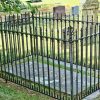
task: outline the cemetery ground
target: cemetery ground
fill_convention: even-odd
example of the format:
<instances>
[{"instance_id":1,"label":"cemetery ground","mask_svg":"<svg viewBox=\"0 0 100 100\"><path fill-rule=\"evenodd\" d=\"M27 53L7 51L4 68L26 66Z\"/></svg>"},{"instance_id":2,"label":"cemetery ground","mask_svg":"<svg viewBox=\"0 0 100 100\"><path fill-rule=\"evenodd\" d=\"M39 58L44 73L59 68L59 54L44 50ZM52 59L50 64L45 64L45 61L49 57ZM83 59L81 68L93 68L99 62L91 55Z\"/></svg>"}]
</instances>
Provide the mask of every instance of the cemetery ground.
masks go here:
<instances>
[{"instance_id":1,"label":"cemetery ground","mask_svg":"<svg viewBox=\"0 0 100 100\"><path fill-rule=\"evenodd\" d=\"M30 37L31 39L30 35L29 35L26 36L24 33L23 38L21 34L19 35L20 39L18 42L17 38L18 39L16 32L14 39L12 34L11 38L12 36L12 49L15 44L20 44L20 48L23 48L23 46L22 42L24 38L24 42L25 54L23 54L23 50L21 50L20 55L21 53L20 57L24 57L22 56L24 55L29 57L25 57L24 60L20 60L21 62L19 63L19 61L13 62L13 64L9 63L10 67L10 73L16 75L16 65L15 67L16 63L17 63L17 67L19 70L19 65L20 63L22 67L22 70L21 68L22 73L24 72L23 67L24 62L26 64L26 68L28 71L27 65L29 60L30 69L31 67L32 68L32 61L33 62L32 58L31 48ZM75 75L77 74L80 77L81 71L81 65L80 67L81 59L80 61L81 57L81 47L82 47L80 42L78 42L78 55L79 53L78 58L79 56L78 61L78 71L75 64L74 66L73 69L74 76ZM88 44L87 48L86 45L83 45L83 62L86 63L86 56L87 58L87 62L89 65L90 61L90 44ZM51 50L52 44L52 43L49 38L48 41L48 49L49 55L52 55L52 52L56 52L55 53L56 58L58 55L58 44L56 39L55 41L55 50L53 51ZM98 47L99 43L97 43L96 47L95 47L95 44L94 42L92 45L92 55L93 59L92 60L93 64L95 64L95 55L94 57L95 53L95 49L96 48L97 48ZM85 68L86 70L85 65L82 65L83 67L82 73L84 77L82 78L85 78L85 74L87 73L87 76L88 80L90 75L90 71L89 67L88 70L86 73ZM92 81L94 80L94 75L96 75L96 79L95 79L97 83L98 75L98 70L94 71L93 68L91 71ZM37 40L38 46L38 51L42 52L41 51L41 40L39 36L36 41L36 36L35 38L35 43ZM64 77L63 69L65 69L64 63L61 60L60 63L60 67L62 75L61 77ZM47 43L46 39L43 39L43 43L42 46L44 51L47 51ZM76 63L76 45L74 42L73 49L74 49L73 54L73 58ZM27 25L26 24L23 28L23 32L27 32L26 33L30 34L31 33L29 29L28 29L29 26ZM59 44L61 48L60 49L60 55L63 59L64 57L64 48L62 48L61 42L60 44ZM18 59L19 55L17 51L17 53L12 52L11 55L9 52L9 59L10 57L10 56L14 58L17 57ZM42 59L42 57L40 56L38 56L38 60L40 65L40 73L42 73L41 68L42 62L43 64ZM56 71L57 73L58 71L59 66L57 61L55 60L54 59L54 64ZM67 46L66 50L66 54L67 62L69 59L69 46ZM49 59L50 71L52 74L52 68L53 64L52 59ZM47 58L45 57L43 57L45 66L45 70L47 67ZM66 66L67 73L69 73L70 69L70 67L69 63L67 63ZM37 56L33 55L34 60L35 64L35 65L37 65L36 60L37 62ZM57 28L55 28L55 33L54 33L56 38L58 37L57 30ZM12 73L11 69L12 71L12 66L14 67L15 65L14 71ZM27 73L27 79L29 79L29 73L25 72ZM11 40L10 42L9 38L8 39L8 44L10 45ZM48 31L48 36L50 36L50 30L48 30L49 32ZM97 49L96 54L98 54L99 53L98 49ZM31 75L31 81L33 81L33 77ZM35 79L36 77L36 83L38 79L36 75ZM21 31L21 27L19 27L19 31ZM46 36L46 32L44 32L44 36ZM18 74L20 77L20 74L18 70ZM58 76L56 80L58 83ZM50 81L52 85L52 78ZM2 51L1 50L1 55L3 55ZM5 41L7 42L5 37L4 40ZM22 74L22 78L26 78L23 76ZM62 89L61 87L62 91L64 91L63 87ZM39 27L38 29L38 34L39 32ZM42 83L44 81L41 81L41 85ZM68 91L70 94L70 89ZM8 70L8 67L5 69ZM27 29L25 31L25 29L26 27ZM48 83L46 83L47 85L48 87ZM61 32L60 28L59 31ZM11 47L9 46L8 46L9 48ZM88 52L86 53L86 50ZM8 53L6 52L5 52L6 54ZM47 54L47 52L44 53ZM37 68L35 68L36 71ZM33 70L31 68L31 71ZM64 83L64 82L65 81L61 82ZM88 83L89 85L90 83L90 82ZM89 55L85 55L87 54L88 54ZM27 56L30 55L31 55L31 56ZM2 61L3 63L3 58ZM69 78L69 80L68 83L70 80ZM80 83L80 80L79 78L79 80ZM58 88L57 86L56 89ZM9 37L9 33L8 36ZM38 35L40 35L39 33ZM1 43L0 45L2 45ZM37 45L36 43L35 45ZM28 47L28 51L27 49ZM4 67L3 65L2 67ZM34 66L36 67L38 66L36 66ZM92 66L88 66L90 67ZM42 80L41 78L40 80ZM74 81L76 81L75 79ZM74 91L76 91L75 89ZM61 37L61 34L60 35ZM33 37L32 38L33 40ZM7 58L7 55L6 56ZM36 73L37 75L37 72ZM42 78L42 75L41 76ZM91 84L93 85L92 83ZM79 90L80 92L80 89ZM79 84L81 83L78 84L81 85Z\"/></svg>"},{"instance_id":2,"label":"cemetery ground","mask_svg":"<svg viewBox=\"0 0 100 100\"><path fill-rule=\"evenodd\" d=\"M5 84L5 80L1 79L0 80L0 100L56 100L45 95L41 94L37 92L32 91L29 89L23 87L10 82L6 83ZM100 100L100 96L98 96L98 97L93 100Z\"/></svg>"},{"instance_id":3,"label":"cemetery ground","mask_svg":"<svg viewBox=\"0 0 100 100\"><path fill-rule=\"evenodd\" d=\"M0 80L0 100L54 100L54 99L47 96L39 93L37 92L35 92L23 87L10 82L6 83L5 84L5 80L1 79Z\"/></svg>"},{"instance_id":4,"label":"cemetery ground","mask_svg":"<svg viewBox=\"0 0 100 100\"><path fill-rule=\"evenodd\" d=\"M96 99L96 100L100 100L100 96L99 95Z\"/></svg>"},{"instance_id":5,"label":"cemetery ground","mask_svg":"<svg viewBox=\"0 0 100 100\"><path fill-rule=\"evenodd\" d=\"M25 56L30 55L31 55L31 39L30 35L31 33L29 29L29 25L28 24L24 25L23 26L23 32L28 34L26 37L25 33L23 36L25 37L22 39L22 35L20 33L19 37L20 39L18 42L18 37L16 33L15 34L15 39L14 39L12 34L11 38L12 36L12 43L11 43L14 47L15 44L20 44L20 47L23 48L22 45L22 41L24 38L24 47L25 51L24 52L25 52ZM83 47L83 64L86 63L86 59L88 60L87 63L89 67L90 59L90 44L87 44L87 47L86 44L82 44L84 45L82 46L81 47L81 42L78 42L78 58L79 56L78 61L78 65L80 65L81 61L81 48ZM53 52L55 52L55 57L59 56L58 55L58 44L56 40L55 41L55 50L53 51L51 50L52 46L52 41L49 39L48 40L48 49L49 55L52 55ZM92 64L95 64L95 55L94 57L95 53L95 49L96 48L98 48L99 47L99 43L97 43L96 47L95 46L95 41L92 45ZM60 29L59 30L59 36L61 39L62 30L61 32L61 27L60 27L61 25L59 25L58 28L56 27L54 31L56 31L53 34L55 38L57 38L58 36L57 31L58 33L57 29ZM35 36L35 44L36 46L36 41L39 42L37 43L38 45L38 51L42 52L41 51L41 42L40 37L37 38L37 41L36 38ZM60 41L59 47L60 45L60 57L63 58L64 58L64 47L62 47L62 43ZM74 43L73 46L73 61L76 62L76 43ZM47 46L46 39L43 39L42 45L43 49L43 51L47 51ZM10 56L14 58L15 58L15 55L18 59L19 55L19 51L17 50L17 53L9 53L9 59L10 57ZM69 61L69 46L67 46L66 49L66 60ZM28 59L26 58L25 57L25 62L22 61L22 63L24 63L28 61L29 60L30 60L30 62L32 61L32 57L29 57ZM42 63L42 58L41 56L37 57L39 58L39 62ZM48 37L50 37L52 34L51 35L49 28L48 30ZM21 49L20 56L21 57L23 57L23 49L22 51ZM38 27L37 29L38 29L37 31L38 35L40 35L40 31ZM45 56L44 59L44 63L47 64L47 61ZM64 68L64 64L61 64L60 66L63 70ZM53 65L53 63L50 59L49 64L49 65ZM96 52L97 56L99 52L98 50L100 49L96 49ZM11 42L8 37L8 44L10 45L10 41ZM43 31L45 32L41 34L45 34L43 35L46 36L46 31ZM55 63L55 67L58 67L58 65L59 64ZM67 66L67 70L70 70L69 65ZM1 41L0 44L0 48L1 50L2 43ZM47 26L50 27L49 25L52 23L49 22ZM19 27L19 32L21 32L21 27ZM34 58L35 62L37 58L36 57L35 55ZM92 72L92 76L94 76L94 74L96 73ZM77 71L81 73L81 70L80 69ZM43 52L45 53L41 55L47 54L47 52ZM43 24L39 23L41 24L37 23L41 26ZM3 55L3 51L1 51L2 56ZM63 21L62 25L64 25L65 24ZM57 22L56 24L55 22L55 26L57 26ZM43 28L46 30L46 26ZM5 37L4 40L5 41L7 42ZM85 71L83 71L83 74L85 74ZM88 75L90 75L90 72L88 72ZM76 72L76 69L73 70ZM89 42L89 38L87 41ZM3 57L1 60L3 61ZM15 47L18 49L17 46ZM14 30L17 31L17 29ZM10 49L10 46L7 46L9 47ZM7 54L7 52L4 53ZM84 65L83 65L84 67L86 66ZM0 37L1 39L1 34ZM7 35L8 36L9 38L9 35ZM97 76L98 78L98 73ZM33 48L35 48L34 46ZM27 49L28 47L28 51ZM31 26L32 28L32 25ZM32 38L33 40L33 37ZM87 54L89 55L86 55ZM6 56L7 58L7 55Z\"/></svg>"},{"instance_id":6,"label":"cemetery ground","mask_svg":"<svg viewBox=\"0 0 100 100\"><path fill-rule=\"evenodd\" d=\"M46 26L44 28L44 32L43 32L40 34L40 30L38 26L37 34L36 31L32 38L33 44L34 42L34 38L35 40L35 46L32 47L35 48L38 43L38 52L41 53L41 47L44 47L43 48L43 52L42 56L43 55L47 54L47 43L48 45L48 55L54 55L51 53L55 52L55 57L59 56L58 55L58 46L59 44L60 57L63 58L64 58L64 44L61 42L60 41L58 45L57 39L56 41L55 39L53 46L55 43L55 50L51 49L52 47L52 42L50 38L48 38L48 43L46 42L46 38L43 38L42 42L42 46L41 45L41 38L40 36L42 33L42 36L46 37ZM13 30L14 32L15 30L15 35L14 35L15 37L13 38L13 34L11 35L12 39L12 43L10 43L11 41L10 42L10 37L9 32L7 36L8 36L8 46L9 44L8 48L10 49L10 44L12 44L12 49L14 49L14 46L15 44L20 44L21 51L20 51L20 57L24 56L23 55L23 48L22 50L23 46L22 41L24 41L24 48L25 56L30 55L31 55L31 39L30 34L34 34L32 33L31 33L29 29L29 25L27 24L25 25L23 25L23 31L24 35L22 37L21 33L19 33L19 36L17 36L17 29ZM89 66L90 60L90 43L87 43L87 47L86 45L86 41L85 39L82 47L81 44L80 40L78 40L78 44L77 42L78 47L76 50L76 44L74 41L73 46L73 62L76 62L76 51L77 49L78 51L78 63L80 66L81 60L81 48L83 48L83 63L86 63L86 59L87 59L87 63ZM95 40L92 44L92 63L94 66L95 62L95 56L94 56L95 54L98 55L99 51L98 52L99 48L99 39L97 35L96 40L96 47L95 44ZM59 24L58 28L56 27L54 31L54 33L51 33L49 29L48 28L47 37L52 37L52 34L54 38L58 38L58 34L59 34L59 39L61 39L62 35L62 31L60 26ZM66 43L66 59L69 63L69 44ZM9 51L9 56L15 57L13 56L19 57L19 54L18 56L19 51L17 50L17 53L10 53ZM1 51L2 44L1 35L0 36L0 51L2 55L3 53L3 51ZM5 42L4 44L6 47L6 42L7 42L5 37L3 38ZM19 27L18 31L21 32L21 27ZM90 42L90 40L88 37L87 42ZM68 41L69 36L67 35L66 36ZM5 56L7 57L7 52L5 52ZM36 34L38 35L38 37L36 40ZM57 23L55 23L55 26L57 26ZM17 48L19 46L17 45L15 48ZM58 30L59 28L59 33L56 32L58 32L57 28ZM41 60L39 61L42 61L41 56L40 58ZM48 22L48 25L47 26L50 27ZM35 51L34 51L36 54L36 48ZM74 39L76 38L75 36ZM63 24L65 24L64 22ZM75 32L74 34L76 34ZM18 39L19 37L19 41ZM5 47L4 49L6 49ZM95 51L96 49L96 53ZM31 26L32 28L32 25ZM80 36L80 33L79 34ZM97 57L98 59L98 56Z\"/></svg>"}]
</instances>

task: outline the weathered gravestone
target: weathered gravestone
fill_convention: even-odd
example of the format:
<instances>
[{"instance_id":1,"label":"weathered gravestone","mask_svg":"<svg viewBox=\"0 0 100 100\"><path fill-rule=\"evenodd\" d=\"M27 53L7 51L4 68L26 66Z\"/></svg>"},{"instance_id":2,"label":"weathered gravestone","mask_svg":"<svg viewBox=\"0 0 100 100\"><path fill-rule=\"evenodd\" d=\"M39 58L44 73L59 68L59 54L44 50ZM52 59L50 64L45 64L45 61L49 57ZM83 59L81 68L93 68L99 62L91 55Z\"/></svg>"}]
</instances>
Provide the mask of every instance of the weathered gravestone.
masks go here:
<instances>
[{"instance_id":1,"label":"weathered gravestone","mask_svg":"<svg viewBox=\"0 0 100 100\"><path fill-rule=\"evenodd\" d=\"M60 17L65 15L65 6L56 6L58 7L54 7L53 10L54 17L57 18L58 15L58 18L62 18Z\"/></svg>"},{"instance_id":2,"label":"weathered gravestone","mask_svg":"<svg viewBox=\"0 0 100 100\"><path fill-rule=\"evenodd\" d=\"M73 7L72 8L72 15L79 15L79 6L75 6Z\"/></svg>"}]
</instances>

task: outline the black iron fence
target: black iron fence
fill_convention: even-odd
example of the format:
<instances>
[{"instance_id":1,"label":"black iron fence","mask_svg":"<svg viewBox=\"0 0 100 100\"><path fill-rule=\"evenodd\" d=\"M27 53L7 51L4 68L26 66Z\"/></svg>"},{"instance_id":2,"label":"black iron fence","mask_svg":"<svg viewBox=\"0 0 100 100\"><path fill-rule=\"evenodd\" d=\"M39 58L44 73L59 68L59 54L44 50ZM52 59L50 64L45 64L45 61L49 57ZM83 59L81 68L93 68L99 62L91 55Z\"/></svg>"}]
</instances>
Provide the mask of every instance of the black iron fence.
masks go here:
<instances>
[{"instance_id":1,"label":"black iron fence","mask_svg":"<svg viewBox=\"0 0 100 100\"><path fill-rule=\"evenodd\" d=\"M63 16L61 14L61 18L55 17L52 14L48 13L40 13L38 14L26 13L23 15L24 14L9 16L11 15L7 16L1 20L0 25L0 77L5 79L6 81L10 81L15 82L15 83L47 95L60 100L80 100L85 97L99 89L100 89L100 24L96 21L93 20L92 16L90 22L87 15L87 18L82 17L81 21L79 17L80 16L70 16L72 15L66 16L67 15Z\"/></svg>"}]
</instances>

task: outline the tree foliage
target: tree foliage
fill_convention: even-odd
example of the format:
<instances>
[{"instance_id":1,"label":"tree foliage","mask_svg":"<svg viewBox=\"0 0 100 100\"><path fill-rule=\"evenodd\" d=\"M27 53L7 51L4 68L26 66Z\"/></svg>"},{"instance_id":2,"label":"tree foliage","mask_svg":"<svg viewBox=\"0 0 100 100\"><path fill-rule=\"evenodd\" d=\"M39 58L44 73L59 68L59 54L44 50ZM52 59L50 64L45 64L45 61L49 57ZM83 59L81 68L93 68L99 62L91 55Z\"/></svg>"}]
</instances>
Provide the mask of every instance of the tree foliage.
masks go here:
<instances>
[{"instance_id":1,"label":"tree foliage","mask_svg":"<svg viewBox=\"0 0 100 100\"><path fill-rule=\"evenodd\" d=\"M11 13L13 11L18 13L22 10L20 9L26 8L27 10L27 8L31 10L31 12L36 13L38 11L38 7L41 7L39 6L33 6L28 2L27 1L27 5L25 5L19 0L1 0L0 3L1 1L0 6L0 10L2 11Z\"/></svg>"},{"instance_id":2,"label":"tree foliage","mask_svg":"<svg viewBox=\"0 0 100 100\"><path fill-rule=\"evenodd\" d=\"M27 3L28 7L27 5L28 9L30 9L33 14L34 12L34 14L38 12L38 8L42 7L40 6L33 6L29 3Z\"/></svg>"},{"instance_id":3,"label":"tree foliage","mask_svg":"<svg viewBox=\"0 0 100 100\"><path fill-rule=\"evenodd\" d=\"M2 11L9 12L13 11L20 12L21 6L21 2L18 0L1 0L0 8Z\"/></svg>"}]
</instances>

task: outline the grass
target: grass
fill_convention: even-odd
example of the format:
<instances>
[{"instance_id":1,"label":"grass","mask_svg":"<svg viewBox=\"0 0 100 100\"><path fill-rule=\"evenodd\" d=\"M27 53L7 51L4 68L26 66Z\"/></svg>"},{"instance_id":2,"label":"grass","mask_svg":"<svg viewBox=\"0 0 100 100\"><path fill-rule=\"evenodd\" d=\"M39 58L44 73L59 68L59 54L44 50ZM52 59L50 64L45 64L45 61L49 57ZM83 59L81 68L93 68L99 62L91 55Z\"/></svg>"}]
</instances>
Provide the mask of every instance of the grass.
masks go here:
<instances>
[{"instance_id":1,"label":"grass","mask_svg":"<svg viewBox=\"0 0 100 100\"><path fill-rule=\"evenodd\" d=\"M100 100L100 95L95 99L96 100Z\"/></svg>"},{"instance_id":2,"label":"grass","mask_svg":"<svg viewBox=\"0 0 100 100\"><path fill-rule=\"evenodd\" d=\"M0 100L56 100L52 98L36 92L34 92L28 89L15 84L10 82L5 83L5 81L1 79L0 80ZM99 96L95 99L93 100L100 100L99 97Z\"/></svg>"},{"instance_id":3,"label":"grass","mask_svg":"<svg viewBox=\"0 0 100 100\"><path fill-rule=\"evenodd\" d=\"M20 63L19 60L16 61L17 62L13 61L13 62L9 62L9 64L11 66L13 65L13 66L17 66L15 64L18 64L19 65L19 64L23 64L23 63L32 62L34 60L35 62L37 62L37 55L36 56L35 55L33 55L33 60L32 60L32 56L25 57L23 61L23 57L20 59ZM38 55L38 60L41 65L43 63L43 64L49 64L49 66L53 66L53 60L51 60L49 59L49 63L47 63L47 58L46 57L43 57L43 61L42 61L42 56L40 56ZM60 66L58 65L59 64L54 62L54 67L59 68L60 67L60 69L65 69L65 67L64 64L60 64ZM98 78L98 74L97 73L95 73L95 70L92 69L91 71L91 75L93 77L95 76L96 78ZM73 72L76 72L77 74L80 73L81 74L81 70L76 68L73 69ZM66 70L70 71L70 67L69 66L66 66ZM86 71L82 71L82 75L85 75L86 74ZM90 76L90 71L87 72L87 75ZM85 67L85 65L83 65ZM14 55L15 56L15 55ZM14 58L15 59L15 58ZM19 59L19 58L18 58ZM63 62L63 61L62 61ZM3 67L3 66L2 66Z\"/></svg>"},{"instance_id":4,"label":"grass","mask_svg":"<svg viewBox=\"0 0 100 100\"><path fill-rule=\"evenodd\" d=\"M48 45L48 55L53 55L53 52L55 52L55 57L58 57L58 43L56 39L55 42L55 50L51 50L54 48L51 45L52 43L50 39L48 39L48 40L48 44L46 39L44 39L42 41L42 45L41 42L41 38L38 36L37 41L38 42L37 44L36 41L36 37L37 36L31 37L30 38L30 33L31 33L29 29L29 25L23 25L23 32L26 32L25 28L26 30L27 28L27 33L28 31L29 35L24 34L22 37L21 33L18 37L16 33L15 31L14 33L14 38L12 33L12 35L10 35L8 34L6 39L4 34L4 41L5 49L7 49L6 47L6 43L7 43L9 50L9 58L15 58L16 54L18 56L20 52L20 56L25 54L26 55L25 56L29 54L31 55L32 54L31 51L31 45L33 45L33 48L35 48L35 52L37 52L37 50L36 49L38 43L38 50L39 51L41 51L41 48L43 48L43 51L46 55L47 53L47 43ZM86 53L86 45L84 45L82 46L83 48L83 60L82 62L81 59L81 43L79 40L78 45L78 49L77 47L78 53L78 65L80 65L83 61L83 65L86 64L86 55L87 57L87 64L89 67L90 63L90 44L88 44L87 49L88 47L87 52L87 56ZM96 52L96 55L95 53L95 46L96 45L92 44L92 62L93 68L96 60L97 64L98 62L98 58L97 60L95 59L95 55L98 57L99 53L99 43L97 43ZM64 59L64 48L62 48L61 42L63 41L60 41L59 46L60 47L59 52L61 58ZM74 50L73 55L74 63L76 63L76 43L74 43ZM67 47L66 52L66 62L69 61L69 47ZM57 39L57 24L55 21L55 30L54 28L55 33L53 33ZM60 23L61 24L59 21L59 34L61 37L61 32L60 25L61 27ZM48 37L50 37L50 28L48 30ZM0 50L2 47L2 42L0 42ZM39 28L38 29L38 34L39 36L40 35ZM19 32L21 32L21 27L19 27ZM7 57L7 50L5 50L5 53ZM49 62L50 65L53 65L52 62ZM46 36L46 32L44 32L44 36ZM34 45L34 38L35 37L35 46ZM24 49L25 53L23 51L23 46L24 44ZM21 52L18 48L18 45L21 50ZM60 67L63 68L65 67L61 65ZM23 45L22 43L22 41L23 39L24 43ZM10 49L14 50L13 51L12 53ZM58 67L57 63L55 66L56 67ZM48 22L48 27L51 27L49 26L50 22L49 24ZM47 62L45 61L43 62L47 64ZM42 27L42 23L40 23L40 24ZM32 38L32 44L31 42L31 38ZM46 30L46 27L43 28ZM64 27L64 23L63 21L63 25ZM40 62L43 60L39 60ZM16 48L17 52L15 51ZM8 40L8 41L5 40L9 39ZM1 33L0 36L1 38ZM37 23L39 24L39 22ZM15 28L14 32L15 30L16 30ZM11 48L10 46L11 44ZM15 49L14 48L15 45ZM42 19L41 20L42 22ZM51 23L52 24L52 21ZM44 25L45 27L45 24ZM31 26L32 28L32 25ZM53 29L53 26L52 27ZM36 32L35 33L36 35ZM2 59L3 61L3 58Z\"/></svg>"},{"instance_id":5,"label":"grass","mask_svg":"<svg viewBox=\"0 0 100 100\"><path fill-rule=\"evenodd\" d=\"M2 80L0 78L0 100L55 100L51 98L42 94L35 92L32 91L22 87L14 84L10 82L7 83L7 84Z\"/></svg>"},{"instance_id":6,"label":"grass","mask_svg":"<svg viewBox=\"0 0 100 100\"><path fill-rule=\"evenodd\" d=\"M59 45L59 54L60 58L64 59L64 48L62 48L62 41L60 41L58 45L58 43L58 41L55 38L55 50L53 50L53 47L51 45L52 43L50 38L49 38L48 38L48 44L46 38L45 38L42 40L42 44L41 45L41 40L40 36L39 36L38 36L37 41L38 42L37 44L36 41L36 37L37 36L30 37L30 33L31 33L29 29L29 25L23 25L23 27L20 27L19 25L19 32L21 32L21 28L23 28L23 32L25 32L25 34L22 36L20 33L19 37L16 33L16 29L12 31L14 31L14 37L13 34L7 34L7 37L5 37L5 34L3 40L4 38L5 52L6 56L7 56L7 52L6 43L7 43L9 50L9 58L15 58L16 54L18 56L20 51L20 56L25 54L26 55L25 56L29 54L33 54L31 52L31 46L32 44L34 49L35 48L35 52L37 52L37 50L36 49L38 43L38 50L39 51L41 51L41 48L43 48L43 51L46 55L47 53L47 44L48 46L48 55L52 56L54 51L55 53L55 58L58 57L58 46ZM86 45L81 46L81 42L79 41L78 40L78 45L77 51L76 49L76 43L74 43L73 54L74 63L76 63L76 54L78 50L77 58L78 56L78 65L82 65L81 64L82 61L84 66L85 64L86 66L86 57L87 59L87 65L90 67L94 67L95 64L95 67L99 67L96 65L96 61L98 65L99 58L98 60L98 58L96 60L96 58L99 54L99 43L97 43L96 50L96 54L95 51L95 44L92 44L92 53L91 51L92 57L92 66L90 66L90 44L88 44L87 48L88 48L86 53ZM41 20L37 22L38 26L44 27L44 32L42 33L43 36L43 33L44 33L44 36L46 36L46 24L44 24L42 23L42 19L39 19ZM55 26L54 31L53 35L54 34L56 38L58 37L57 30L57 23L55 20ZM69 61L69 51L70 53L69 47L67 47L66 52L66 62ZM59 20L58 24L59 22L58 28L59 26L59 36L61 37L62 34L61 29L61 23ZM51 21L50 23L48 20L47 26L50 27L51 25L51 29L53 29L53 25L52 27L53 22ZM50 37L50 32L50 28L48 28L48 33L47 31L48 37L49 37ZM38 27L37 30L38 35L41 35L40 34L39 27ZM62 28L65 27L65 22L62 22ZM0 42L0 49L2 49L2 42ZM81 53L83 54L83 59L81 62ZM62 68L66 67L64 65L60 65L61 69ZM26 29L29 34L27 36L26 34ZM53 65L52 62L49 62L49 65ZM36 21L34 18L35 26L36 26ZM35 37L35 47L34 45L34 37ZM58 67L58 64L55 64L55 67ZM81 47L83 47L82 53L81 51ZM45 63L47 64L47 62L45 59L44 62ZM18 48L18 45L21 50L21 52ZM42 62L41 58L40 60L39 58L40 63ZM24 49L25 53L23 51L23 47L24 45ZM12 53L10 49L14 50L13 51ZM0 35L0 40L1 38L1 33ZM31 43L31 39L32 37L32 41ZM74 70L75 72L78 70ZM81 72L80 70L77 72ZM16 48L17 52L15 51ZM24 42L24 43L21 42L25 41ZM70 69L71 68L67 69L70 70ZM88 73L89 75L91 74L89 73ZM32 28L32 23L31 26ZM2 55L3 57L3 52ZM72 22L71 24L73 24ZM10 46L11 44L11 48ZM14 48L15 45L15 49ZM87 52L87 56L86 54ZM7 57L6 58L7 61ZM36 35L36 32L35 33ZM98 37L97 38L98 40ZM88 40L89 42L89 39ZM85 72L84 73L85 75Z\"/></svg>"},{"instance_id":7,"label":"grass","mask_svg":"<svg viewBox=\"0 0 100 100\"><path fill-rule=\"evenodd\" d=\"M49 97L43 96L37 93L33 93L32 95L27 93L28 92L24 90L20 91L20 89L18 90L15 88L11 86L11 87L4 85L4 83L0 83L0 100L52 100L48 98ZM85 59L86 57L85 56L86 52L85 49L86 51L86 46L83 46L84 55L83 55ZM70 4L71 5L76 3L76 0L72 0L74 1L70 1ZM88 46L88 57L90 57L89 53L90 55L90 48L89 50L90 46ZM53 2L54 3L58 3L56 2L55 1L55 0L51 2L52 1L50 0L47 2L48 3L52 3ZM61 3L66 3L66 5L69 1L67 0L63 0L63 2ZM79 58L81 54L80 46L79 47ZM28 37L28 43L30 46L30 37ZM95 52L94 48L95 48L93 44L93 52L92 50L94 56L94 50ZM65 50L67 51L67 54L69 54L69 50ZM56 65L55 63L55 67L58 67L57 63ZM88 58L88 64L90 59L91 58ZM52 62L49 62L50 65L52 65ZM59 1L57 2L61 2L62 0L57 0ZM43 3L46 3L46 2L48 0L43 0L46 1ZM61 68L64 68L64 66L61 66ZM97 100L99 100L100 97L98 97ZM38 42L40 43L40 39L38 39L39 41ZM57 56L57 50L55 51L56 53ZM45 60L44 63L47 63ZM0 45L1 47L1 43L0 41ZM39 43L39 47L40 49L40 45ZM49 43L47 44L50 44L50 40ZM41 61L39 58L40 62L41 62ZM85 61L86 60L82 61L85 62ZM26 37L25 40L26 41ZM24 43L26 44L26 42ZM83 74L85 74L84 72ZM57 45L57 42L56 43ZM45 44L46 46L46 43ZM49 47L50 49L50 46ZM57 46L56 47L57 49ZM29 48L30 50L30 47ZM79 59L80 61L80 58Z\"/></svg>"},{"instance_id":8,"label":"grass","mask_svg":"<svg viewBox=\"0 0 100 100\"><path fill-rule=\"evenodd\" d=\"M30 37L30 33L32 33L29 30L29 25L23 25L23 32L27 33L25 31L26 28L27 30L28 34L29 33L26 37L26 34L23 35L23 39L22 37L21 33L18 37L15 31L14 34L16 35L14 35L15 37L13 38L13 35L7 35L7 37L6 39L4 35L4 41L5 49L7 49L6 46L6 41L9 49L10 49L10 44L14 50L14 45L16 45L15 48L17 49L17 53L19 53L19 51L22 55L23 53L23 45L24 45L25 54L27 51L27 47L29 52L30 50L31 52L31 46L33 43L34 45L34 37L35 39L35 46L33 45L33 48L36 48L37 46L37 45L38 44L38 52L39 50L40 52L42 47L43 48L43 52L45 51L47 51L47 43L48 45L48 51L49 55L53 55L51 54L55 51L55 56L58 56L58 44L57 40L53 41L55 42L55 50L52 50L53 49L52 47L52 43L50 38L48 38L48 44L46 39L45 37L42 41L42 45L41 42L41 40L40 35L39 37L38 35L37 42L39 43L37 43L36 42L36 36ZM90 44L88 44L87 49L88 47L87 52L86 52L86 45L83 45L83 63L86 63L86 53L87 53L87 61L88 59L87 63L88 63L87 65L91 64L90 63ZM98 57L97 55L99 55L99 43L97 43L96 48L96 55L95 53L95 46L96 45L92 44L92 64L94 65L96 63L95 60L95 54L97 58ZM81 43L82 42L78 41L78 49L77 47L78 53L78 61L80 64L81 60ZM62 41L60 41L59 44L59 51L60 57L64 58L64 48L62 48ZM73 52L74 50L73 58L75 63L76 61L76 43L74 43L74 47L75 45ZM53 33L57 39L57 23L55 23L55 26L54 33ZM69 47L67 47L66 50L66 57L69 61ZM59 21L59 35L61 38L61 24ZM49 21L47 26L50 27L49 25L50 24L51 24L52 28L51 29L53 29L52 23L53 22L49 23ZM50 28L48 30L48 37L50 37ZM18 44L20 44L21 52L18 49ZM2 42L0 42L0 49L2 49ZM38 34L39 36L40 34L39 28L38 27ZM19 32L21 32L21 27L19 27ZM43 29L42 25L44 24L40 23L40 25ZM45 35L46 37L46 32L44 32L44 37ZM33 42L31 44L31 37L32 39ZM46 30L46 27L44 27L44 31ZM22 39L24 42L22 45ZM64 26L64 21L63 23L63 28ZM1 38L1 33L0 35L0 40ZM97 39L98 41L98 37L97 35ZM90 41L88 38L88 42ZM45 52L45 53L46 54L48 52ZM8 39L8 41L5 40ZM98 58L97 61L98 63ZM19 37L19 41L18 39ZM39 25L39 22L38 23ZM32 28L32 25L31 26ZM36 35L36 32L35 33ZM43 33L42 34L43 36Z\"/></svg>"},{"instance_id":9,"label":"grass","mask_svg":"<svg viewBox=\"0 0 100 100\"><path fill-rule=\"evenodd\" d=\"M7 45L8 43L9 49L9 57L14 54L19 55L19 51L21 56L22 54L23 56L23 47L22 40L22 36L20 36L20 42L18 42L17 38L18 38L16 35L16 41L13 40L11 44L10 43L10 41L9 41L8 41ZM88 54L87 57L87 61L88 59L87 63L89 64L87 64L89 67L90 61L90 51L92 52L92 63L94 66L95 62L96 61L98 62L98 58L97 61L95 58L95 51L96 51L96 57L99 57L99 50L98 46L99 48L98 44L99 46L98 42L97 45L96 50L95 50L95 46L96 45L92 44L92 50L90 50L90 46L89 44L87 47L88 48L87 51L88 49L87 54ZM34 43L32 43L30 41L30 37L29 35L26 40L26 36L24 34L24 46L25 56L29 54L31 54L31 45L33 44L34 46ZM51 40L49 38L48 43L48 55L52 56L54 51L55 53L55 57L58 57L58 48L57 46L58 44L56 40L55 41L55 48L53 52L52 48L53 50L52 46L49 45L53 43L49 41ZM44 44L41 45L40 36L38 39L38 52L42 51L41 50L41 46L42 46L44 54L47 54L47 48L46 39L42 40L42 43ZM80 66L81 60L81 45L79 44L77 49L78 51L78 63ZM83 64L86 64L86 47L84 44L83 46L83 50L82 48L83 52L82 52L83 54ZM60 49L59 50L60 51L59 54L60 58L64 59L64 52L65 54L64 48L61 48L61 44L59 44ZM73 55L74 63L76 63L76 46L75 46L73 52L74 50ZM67 46L66 53L66 60L69 61L69 49ZM21 51L18 50L18 45L15 44L20 44ZM37 46L37 44L35 43L35 46L32 48L35 48L35 52L37 52L36 48ZM11 45L13 52L11 53L10 47L9 45ZM17 54L16 52L15 50L14 52L14 44L16 49L17 49ZM6 41L5 44L4 42L5 48L6 50ZM7 51L5 50L5 54L7 55ZM27 54L27 50L28 48L28 52ZM36 42L36 40L34 41ZM73 44L75 45L77 44ZM8 39L9 40L9 37ZM5 39L4 40L5 42ZM1 46L2 48L2 45Z\"/></svg>"}]
</instances>

